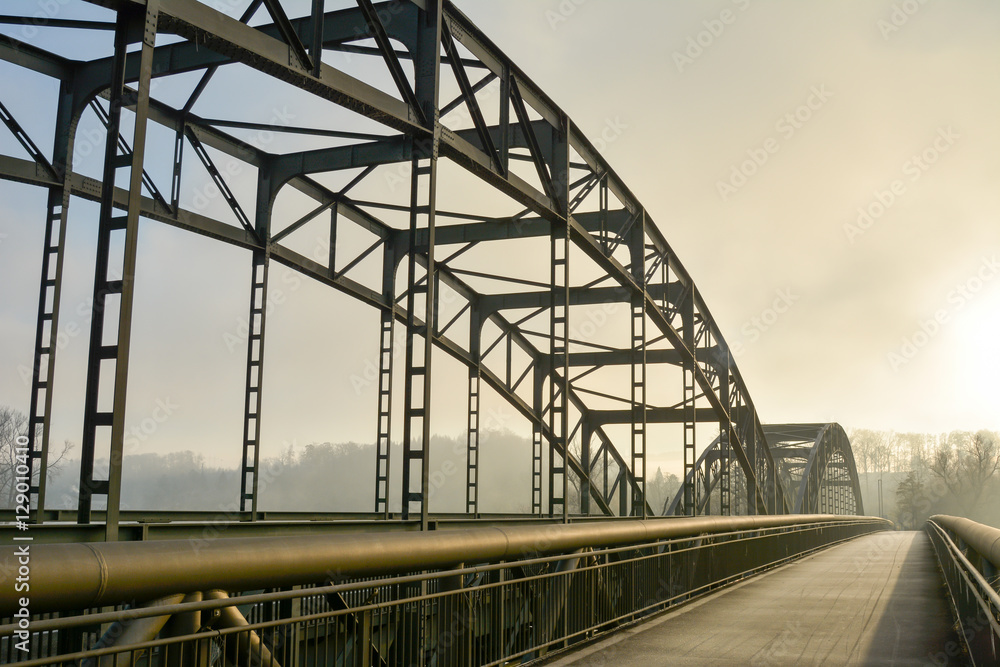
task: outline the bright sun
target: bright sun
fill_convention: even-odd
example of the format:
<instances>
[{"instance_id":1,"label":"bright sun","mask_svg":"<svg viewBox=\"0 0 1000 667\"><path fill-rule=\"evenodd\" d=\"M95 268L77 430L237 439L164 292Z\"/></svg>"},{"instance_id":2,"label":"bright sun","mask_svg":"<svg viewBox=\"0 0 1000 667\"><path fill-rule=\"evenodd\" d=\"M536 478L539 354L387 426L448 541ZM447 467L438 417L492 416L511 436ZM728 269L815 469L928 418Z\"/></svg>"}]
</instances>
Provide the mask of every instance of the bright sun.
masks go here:
<instances>
[{"instance_id":1,"label":"bright sun","mask_svg":"<svg viewBox=\"0 0 1000 667\"><path fill-rule=\"evenodd\" d=\"M1000 341L997 336L1000 331L1000 286L989 286L969 300L965 306L955 311L949 328L953 328L953 336L948 336L956 347L954 357L957 366L954 370L958 384L955 388L963 401L979 419L985 420L982 426L995 425L1000 419Z\"/></svg>"}]
</instances>

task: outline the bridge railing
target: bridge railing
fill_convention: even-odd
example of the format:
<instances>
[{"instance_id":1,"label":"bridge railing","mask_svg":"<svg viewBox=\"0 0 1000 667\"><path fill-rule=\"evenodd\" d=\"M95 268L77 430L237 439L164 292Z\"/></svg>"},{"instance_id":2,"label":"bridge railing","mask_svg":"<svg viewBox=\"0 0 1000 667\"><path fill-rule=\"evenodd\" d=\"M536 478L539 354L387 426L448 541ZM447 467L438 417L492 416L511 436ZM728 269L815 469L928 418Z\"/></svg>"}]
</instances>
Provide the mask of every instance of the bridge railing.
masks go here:
<instances>
[{"instance_id":1,"label":"bridge railing","mask_svg":"<svg viewBox=\"0 0 1000 667\"><path fill-rule=\"evenodd\" d=\"M958 617L960 632L976 665L994 665L1000 663L1000 544L1000 529L975 522L965 518L936 514L927 521L926 530L932 541Z\"/></svg>"},{"instance_id":2,"label":"bridge railing","mask_svg":"<svg viewBox=\"0 0 1000 667\"><path fill-rule=\"evenodd\" d=\"M21 611L9 573L0 593L0 662L39 665L61 662L97 665L212 665L222 655L232 665L352 664L495 665L529 661L645 617L814 550L892 526L879 518L823 515L767 517L703 517L541 526L487 527L464 530L277 538L222 538L199 546L183 540L108 544L36 545L32 554L30 616Z\"/></svg>"}]
</instances>

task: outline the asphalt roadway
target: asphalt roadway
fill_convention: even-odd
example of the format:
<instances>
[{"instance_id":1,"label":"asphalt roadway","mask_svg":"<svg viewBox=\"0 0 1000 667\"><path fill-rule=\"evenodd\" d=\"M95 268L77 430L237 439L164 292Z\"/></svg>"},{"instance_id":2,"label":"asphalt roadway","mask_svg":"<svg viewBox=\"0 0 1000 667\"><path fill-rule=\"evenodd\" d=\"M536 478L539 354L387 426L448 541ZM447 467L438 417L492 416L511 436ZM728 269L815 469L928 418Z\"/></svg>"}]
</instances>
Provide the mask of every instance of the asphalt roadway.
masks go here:
<instances>
[{"instance_id":1,"label":"asphalt roadway","mask_svg":"<svg viewBox=\"0 0 1000 667\"><path fill-rule=\"evenodd\" d=\"M825 550L733 586L545 663L547 667L559 665L632 667L658 665L747 665L757 667L787 665L968 665L960 650L960 644L930 541L923 532L885 532L865 536Z\"/></svg>"}]
</instances>

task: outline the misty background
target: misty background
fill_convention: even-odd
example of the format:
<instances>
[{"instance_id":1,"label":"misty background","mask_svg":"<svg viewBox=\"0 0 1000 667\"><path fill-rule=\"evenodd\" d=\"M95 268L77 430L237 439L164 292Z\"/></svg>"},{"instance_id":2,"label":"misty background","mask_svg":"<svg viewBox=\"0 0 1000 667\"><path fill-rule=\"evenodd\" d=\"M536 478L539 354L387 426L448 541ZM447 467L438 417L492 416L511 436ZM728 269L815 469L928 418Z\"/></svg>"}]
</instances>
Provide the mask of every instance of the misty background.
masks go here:
<instances>
[{"instance_id":1,"label":"misty background","mask_svg":"<svg viewBox=\"0 0 1000 667\"><path fill-rule=\"evenodd\" d=\"M919 529L927 518L935 514L953 514L1000 527L1000 434L989 431L957 431L940 434L903 433L862 429L849 432L866 515L889 517L902 529ZM372 512L374 507L374 444L324 442L300 445L290 442L279 455L262 460L259 482L259 511ZM122 490L122 510L198 510L226 514L238 511L239 469L208 464L203 456L191 450L164 454L151 453L128 455ZM479 490L480 513L527 514L531 512L531 441L508 431L487 431L481 435ZM466 513L466 436L451 438L439 436L431 440L430 510L437 513ZM76 509L79 461L73 458L74 444L66 442L52 453L46 506L50 509ZM27 423L23 414L0 406L0 507L13 508L14 440ZM659 515L681 486L678 476L658 468L647 478L647 502ZM402 449L396 442L389 452L396 465L390 477L390 511L399 512L399 472ZM573 478L570 493L571 512L578 508L579 483ZM97 468L106 467L107 461L97 461Z\"/></svg>"},{"instance_id":2,"label":"misty background","mask_svg":"<svg viewBox=\"0 0 1000 667\"><path fill-rule=\"evenodd\" d=\"M732 348L763 423L838 421L846 428L933 435L1000 429L1000 345L1000 285L995 268L1000 242L1000 5L984 0L925 3L901 17L895 0L796 3L779 0L678 1L458 0L456 4L572 118L641 200L694 279ZM182 488L155 469L206 471L204 509L233 503L238 482L222 483L220 475L236 475L241 444L250 253L157 224L141 223L127 423L124 502L137 507L162 502L150 489ZM363 452L375 435L378 315L374 310L275 265L268 328L261 449L264 459L282 461L290 449L305 476L306 461L368 461L348 475L331 462L328 478L341 480L348 507L367 507L373 486L374 456ZM27 412L35 325L46 192L4 180L0 190L0 370L0 404ZM80 441L98 206L75 198L70 206L59 356L53 397L52 448ZM530 498L530 455L519 450L531 427L489 391L483 391L484 420L510 441L483 448L484 510L505 512ZM41 147L50 148L56 84L0 62L6 105ZM464 368L442 355L435 357L434 428L441 443L465 442ZM275 100L251 79L221 71L194 111L214 118L233 108L267 117ZM37 41L70 57L92 58L107 54L111 36L41 29ZM649 470L680 475L682 453L675 442L656 438L649 447ZM276 110L297 124L322 126L327 108L293 97ZM446 508L463 499L464 461L431 503ZM161 80L153 96L170 101L184 96L198 77ZM59 3L62 18L107 18L106 9ZM54 485L71 490L78 448L69 450ZM883 470L883 497L899 475L930 468L892 463ZM79 155L74 169L92 177L100 172L101 154ZM198 202L207 180L185 179L182 203ZM0 130L0 152L21 156L17 140ZM264 507L285 497L279 483L261 496ZM10 0L11 10L37 11L37 2ZM94 117L83 118L81 138L100 129ZM236 181L233 190L245 201L253 201L246 183ZM293 17L309 5L286 2ZM0 26L0 31L17 37L18 26ZM162 183L162 163L149 166ZM322 488L310 502L333 496ZM151 146L164 139L151 129ZM245 1L226 9L239 15Z\"/></svg>"}]
</instances>

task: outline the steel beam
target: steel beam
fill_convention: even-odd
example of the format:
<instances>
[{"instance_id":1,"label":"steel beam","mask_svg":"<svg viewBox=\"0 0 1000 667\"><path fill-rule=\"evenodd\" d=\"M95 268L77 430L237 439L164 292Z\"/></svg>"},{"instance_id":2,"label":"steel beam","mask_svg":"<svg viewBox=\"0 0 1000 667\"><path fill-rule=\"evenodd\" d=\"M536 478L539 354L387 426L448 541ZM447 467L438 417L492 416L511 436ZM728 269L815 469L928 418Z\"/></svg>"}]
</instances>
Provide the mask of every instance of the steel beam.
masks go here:
<instances>
[{"instance_id":1,"label":"steel beam","mask_svg":"<svg viewBox=\"0 0 1000 667\"><path fill-rule=\"evenodd\" d=\"M476 121L472 130L453 131L422 121L439 111L438 99L419 101L419 110L318 62L323 47L336 48L356 33L352 26L373 27L369 16L378 5L322 15L322 3L314 2L312 16L289 22L277 6L276 25L251 28L192 0L164 0L160 24L191 41L152 49L153 61L163 73L202 70L227 62L240 62L368 116L405 135L338 149L305 152L277 158L273 176L329 206L331 194L303 174L365 164L369 166L416 157L406 149L432 137L441 137L434 151L449 157L529 208L540 218L469 224L450 231L454 239L477 234L488 240L554 234L566 227L566 261L573 245L604 269L616 287L599 286L577 289L551 281L553 287L569 289L560 305L550 301L549 366L548 381L568 385L560 395L550 388L549 409L561 394L567 420L569 403L586 413L586 405L568 384L568 366L594 361L568 352L554 347L559 317L569 318L569 307L606 289L614 292L602 296L633 304L633 324L649 319L672 349L662 354L690 369L690 403L698 390L727 429L734 455L748 476L748 487L755 505L784 503L769 450L755 445L764 439L743 382L731 360L707 355L712 346L724 353L724 343L698 345L699 341L721 340L690 278L651 222L640 236L640 257L655 257L653 268L634 260L624 267L610 255L642 211L634 196L553 103L476 28L448 2L437 11L446 28L437 28L435 87L441 60L439 43L452 50L447 60L455 69L466 102L474 105L474 91L461 76L471 60L459 60L453 47L460 42L502 83L501 125L493 128ZM266 253L270 237L256 238L177 209L179 154L175 160L175 182L170 203L152 202L150 216ZM426 11L404 4L403 14L386 29L380 54L389 59L404 57L386 46L389 35L403 42L414 59L418 99L421 79L428 73L421 65L418 24ZM77 80L95 91L105 84L112 61L73 65L30 51L28 56L14 55L40 70L79 69ZM414 307L399 312L389 299L338 274L331 264L328 272L313 271L320 279L381 309L390 324L401 315L413 319ZM177 129L190 127L197 141L212 141L223 150L236 150L237 142L197 121L152 104L149 118L165 118ZM576 182L580 188L572 202L569 196L568 155L565 181L560 181L552 151L577 150L590 174ZM506 171L511 146L527 146L541 183L541 191ZM505 294L501 301L478 300L482 315L505 325L500 311L535 297ZM461 286L456 274L435 267L433 253L410 253L411 264L421 264L425 273ZM603 203L599 214L570 215L587 189L599 185ZM441 241L432 223L410 233L406 247L432 247ZM344 213L384 238L395 234L353 207L344 206ZM512 325L510 339L531 355L537 373L543 355ZM302 268L304 259L276 244L271 252L284 263ZM687 298L691 301L691 321L676 329L676 307ZM141 53L124 56L125 77L139 76ZM240 158L259 166L268 156L244 145L238 151ZM482 378L503 388L506 398L515 395L509 371L505 380L484 373ZM609 351L597 364L616 363L624 355L634 372L631 350ZM651 286L638 265L650 272L661 261L665 279ZM568 421L563 430L550 423L538 428L557 439L569 437ZM633 433L631 470L646 449L636 446L636 438L645 435L645 427ZM643 370L656 353L642 332ZM718 384L723 373L732 384L731 399L726 401ZM312 50L306 55L296 35L313 33ZM427 299L427 326L435 327L435 299ZM109 6L121 8L142 5L138 0L108 0ZM632 408L646 401L633 377ZM20 170L14 178L44 182L45 177ZM606 210L611 193L624 203L621 211ZM468 362L470 355L443 341L441 345ZM509 98L520 122L509 127ZM528 413L543 415L545 406L529 406ZM425 338L427 352L438 340L432 335ZM528 119L529 108L541 115L541 121ZM562 473L574 465L566 453ZM465 285L470 302L480 297ZM436 279L426 279L426 289L434 290ZM557 499L550 483L550 506Z\"/></svg>"},{"instance_id":2,"label":"steel beam","mask_svg":"<svg viewBox=\"0 0 1000 667\"><path fill-rule=\"evenodd\" d=\"M550 337L549 356L551 362L547 411L549 415L549 492L548 513L554 517L560 512L564 521L568 521L568 475L567 464L570 426L569 407L570 378L568 360L570 321L569 296L570 280L571 242L568 225L552 222L550 234L550 276L549 333ZM551 196L556 201L562 215L569 217L569 146L568 142L569 120L564 117L559 127L553 130L553 153L547 163L540 154L535 155L538 171ZM525 113L522 126L527 122ZM512 90L512 99L520 100L514 95ZM518 115L523 114L523 105Z\"/></svg>"},{"instance_id":3,"label":"steel beam","mask_svg":"<svg viewBox=\"0 0 1000 667\"><path fill-rule=\"evenodd\" d=\"M79 522L89 524L93 496L105 496L107 505L106 540L113 541L117 539L125 426L125 414L137 245L150 80L158 17L157 0L151 0L143 6L122 7L118 13L115 35L115 58L110 85L109 123L105 151L93 303L94 313L91 325L79 495ZM139 35L141 59L138 94L134 101L127 97L125 87L125 55L134 35ZM122 108L134 105L135 119L131 154L120 152L119 139ZM125 216L115 216L115 176L121 171L128 173L129 185ZM99 433L104 435L101 445L107 443L109 466L107 479L95 479L94 465ZM112 235L124 232L121 276L110 276ZM99 401L101 377L108 375L113 383L113 401L111 406L100 406ZM113 345L105 342L105 324L117 325ZM102 361L114 361L114 371L102 371ZM112 299L118 297L117 309Z\"/></svg>"},{"instance_id":4,"label":"steel beam","mask_svg":"<svg viewBox=\"0 0 1000 667\"><path fill-rule=\"evenodd\" d=\"M437 116L440 80L441 6L438 1L419 12L417 30L417 48L414 58L416 98L424 117L433 124L431 139L414 140L411 169L410 222L407 283L406 360L404 383L404 413L402 495L402 514L404 519L409 518L415 504L423 528L427 529L431 424L431 368L434 330L437 320L437 279L435 263L435 219L440 127ZM426 229L426 243L417 245L417 229ZM419 271L417 255L426 259ZM423 313L423 321L418 321L418 311Z\"/></svg>"},{"instance_id":5,"label":"steel beam","mask_svg":"<svg viewBox=\"0 0 1000 667\"><path fill-rule=\"evenodd\" d=\"M385 518L389 518L390 476L390 467L393 379L395 331L395 309L382 309L380 315L379 342L379 374L377 408L375 501L375 512L380 514ZM383 245L382 296L386 303L395 303L395 270L398 264L395 257L397 251L394 240L390 239ZM331 273L335 272L334 258L335 236L331 236Z\"/></svg>"},{"instance_id":6,"label":"steel beam","mask_svg":"<svg viewBox=\"0 0 1000 667\"><path fill-rule=\"evenodd\" d=\"M58 335L67 221L71 187L67 176L72 173L73 142L78 119L72 87L67 81L61 81L59 92L51 172L59 185L49 188L47 202L33 361L27 431L29 455L28 459L29 505L34 496L34 506L30 518L33 523L41 523L44 514L51 418Z\"/></svg>"},{"instance_id":7,"label":"steel beam","mask_svg":"<svg viewBox=\"0 0 1000 667\"><path fill-rule=\"evenodd\" d=\"M631 413L631 473L635 482L631 502L631 515L646 518L646 442L647 414L646 393L647 371L647 339L645 305L648 295L645 277L645 211L640 214L639 224L630 230L629 246L633 279L642 286L641 292L632 296L630 307L630 345L632 356L630 367Z\"/></svg>"},{"instance_id":8,"label":"steel beam","mask_svg":"<svg viewBox=\"0 0 1000 667\"><path fill-rule=\"evenodd\" d=\"M467 465L466 488L466 512L476 516L479 512L479 470L481 434L480 420L481 400L481 335L482 323L478 307L474 305L470 310L470 339L469 352L473 365L469 367L468 399L467 412ZM508 378L507 384L511 384Z\"/></svg>"}]
</instances>

